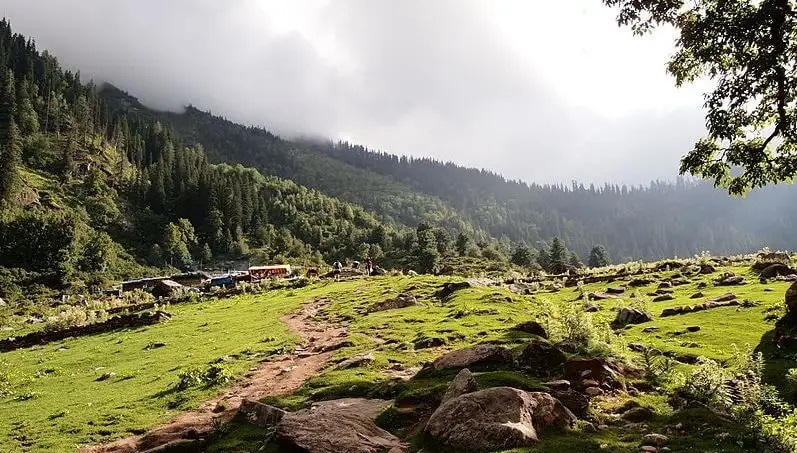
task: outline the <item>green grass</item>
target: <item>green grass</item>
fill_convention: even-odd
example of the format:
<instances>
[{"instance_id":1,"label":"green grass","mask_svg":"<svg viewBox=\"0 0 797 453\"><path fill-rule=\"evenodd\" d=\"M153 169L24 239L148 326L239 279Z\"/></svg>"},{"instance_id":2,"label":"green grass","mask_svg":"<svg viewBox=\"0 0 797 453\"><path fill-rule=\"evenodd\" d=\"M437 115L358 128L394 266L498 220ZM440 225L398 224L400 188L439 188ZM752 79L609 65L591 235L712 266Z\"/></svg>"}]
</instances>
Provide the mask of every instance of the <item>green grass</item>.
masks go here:
<instances>
[{"instance_id":1,"label":"green grass","mask_svg":"<svg viewBox=\"0 0 797 453\"><path fill-rule=\"evenodd\" d=\"M291 395L268 398L264 401L294 411L314 401L353 396L395 399L398 405L432 408L454 375L449 373L408 381L392 378L395 373L413 369L449 350L484 341L498 341L516 348L526 336L510 330L515 324L537 318L545 306L544 299L580 304L576 287L522 297L499 287L475 287L459 291L442 301L433 294L442 283L463 278L419 276L358 279L205 303L174 306L170 310L175 316L170 323L131 331L109 333L5 354L0 358L14 374L15 394L3 400L0 410L0 451L16 451L29 444L31 451L67 451L77 444L101 442L145 429L219 391L218 387L170 393L180 371L193 367L203 367L223 356L249 351L227 365L238 375L278 345L290 345L294 340L277 318L316 296L332 300L321 316L348 326L352 345L335 352L333 363L369 351L376 358L370 365L337 371L332 364ZM764 319L782 304L787 283L775 282L763 285L743 267L733 271L746 275L750 283L736 287L715 287L710 280L718 274L700 277L686 285L673 288L675 300L653 303L645 294L655 289L656 284L628 290L622 299L598 301L602 309L594 316L608 322L614 318L613 308L630 305L649 307L654 321L623 330L624 340L646 343L664 351L730 361L737 349L758 348L766 353L770 381L777 384L786 368L795 366L794 357L780 356L761 339L771 334L774 322ZM644 432L664 430L678 422L695 425L686 435L672 435L671 451L749 451L734 442L746 440L738 427L728 425L704 411L673 412L663 396L642 396L638 402L655 408L658 415L648 429L610 423L611 428L601 432L544 433L541 444L515 452L634 451ZM266 432L234 420L210 451L260 451ZM718 308L691 314L660 318L662 308L693 304L726 292L757 302L755 306ZM515 371L476 372L479 386L510 385L531 390L540 388L542 379ZM408 290L417 297L419 306L367 314L367 306ZM709 283L701 300L690 299L700 279ZM733 433L732 441L719 442L714 439L715 429ZM586 285L584 291L600 291L623 282ZM405 419L390 429L402 435L409 434ZM168 344L163 348L144 351L145 345L158 340ZM105 382L94 382L99 375L111 371L118 374ZM702 326L699 332L681 334L689 324ZM418 346L432 338L442 344L428 348ZM31 392L34 398L14 402L14 397ZM658 326L659 332L642 333L643 327ZM280 448L269 444L261 451L278 452ZM611 407L601 407L598 412L611 412Z\"/></svg>"},{"instance_id":2,"label":"green grass","mask_svg":"<svg viewBox=\"0 0 797 453\"><path fill-rule=\"evenodd\" d=\"M307 288L297 292L279 291L257 296L245 296L196 304L177 305L168 309L174 318L164 324L73 339L0 354L0 366L10 373L13 394L0 400L0 451L71 451L79 444L103 442L142 431L170 417L180 410L189 408L218 392L219 388L196 388L178 392L172 389L181 371L195 367L202 368L224 356L236 356L224 364L234 375L239 375L280 347L291 346L296 339L278 319L324 290L319 288ZM167 346L147 350L147 344L164 341ZM103 373L117 373L104 381L96 381Z\"/></svg>"}]
</instances>

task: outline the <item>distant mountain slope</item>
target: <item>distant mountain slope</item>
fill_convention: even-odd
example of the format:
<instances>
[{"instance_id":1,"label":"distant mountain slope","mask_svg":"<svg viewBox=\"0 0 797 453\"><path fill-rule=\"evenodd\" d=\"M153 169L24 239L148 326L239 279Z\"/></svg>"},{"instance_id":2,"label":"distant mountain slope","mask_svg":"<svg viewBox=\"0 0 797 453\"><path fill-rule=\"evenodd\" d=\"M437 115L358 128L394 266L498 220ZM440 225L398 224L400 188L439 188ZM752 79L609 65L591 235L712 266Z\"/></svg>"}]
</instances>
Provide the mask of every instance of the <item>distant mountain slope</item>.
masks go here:
<instances>
[{"instance_id":1,"label":"distant mountain slope","mask_svg":"<svg viewBox=\"0 0 797 453\"><path fill-rule=\"evenodd\" d=\"M107 86L102 95L119 108L131 109L169 122L187 144L201 144L212 160L227 162L240 162L363 206L383 219L398 222L411 227L424 220L439 223L446 227L536 244L558 236L583 256L594 244L603 243L618 258L652 258L675 255L691 255L707 249L721 254L745 251L768 245L774 248L797 248L797 240L789 232L797 222L797 217L789 207L797 191L787 186L766 189L744 200L734 199L704 183L653 183L646 187L604 186L600 187L531 185L506 179L494 173L431 160L400 157L344 143L282 139L262 128L245 127L190 107L183 113L152 112L119 90Z\"/></svg>"}]
</instances>

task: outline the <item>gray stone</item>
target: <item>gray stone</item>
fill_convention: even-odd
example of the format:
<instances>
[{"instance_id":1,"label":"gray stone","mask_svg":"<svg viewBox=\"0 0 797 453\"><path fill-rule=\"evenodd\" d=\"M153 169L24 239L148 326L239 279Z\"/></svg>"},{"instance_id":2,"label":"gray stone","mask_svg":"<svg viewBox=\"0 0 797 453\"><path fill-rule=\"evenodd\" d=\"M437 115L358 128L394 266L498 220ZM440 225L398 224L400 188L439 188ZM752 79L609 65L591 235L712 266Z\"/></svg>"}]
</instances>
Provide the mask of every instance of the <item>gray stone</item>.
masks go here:
<instances>
[{"instance_id":1,"label":"gray stone","mask_svg":"<svg viewBox=\"0 0 797 453\"><path fill-rule=\"evenodd\" d=\"M576 420L575 416L559 401L547 393L535 392L528 392L508 387L495 387L463 395L441 404L429 419L424 431L438 445L457 451L486 451L516 448L531 445L539 440L538 430L549 427L564 428L572 427Z\"/></svg>"},{"instance_id":2,"label":"gray stone","mask_svg":"<svg viewBox=\"0 0 797 453\"><path fill-rule=\"evenodd\" d=\"M475 379L472 373L467 368L463 368L456 376L449 386L446 392L442 398L441 403L460 396L464 394L476 391L478 387Z\"/></svg>"},{"instance_id":3,"label":"gray stone","mask_svg":"<svg viewBox=\"0 0 797 453\"><path fill-rule=\"evenodd\" d=\"M250 423L257 426L264 428L276 426L286 413L284 410L249 399L243 399L237 413Z\"/></svg>"},{"instance_id":4,"label":"gray stone","mask_svg":"<svg viewBox=\"0 0 797 453\"><path fill-rule=\"evenodd\" d=\"M285 414L277 425L276 439L283 446L308 453L394 453L405 452L406 447L397 437L375 425L374 418L391 404L385 400L350 399L336 400L315 404L311 408Z\"/></svg>"},{"instance_id":5,"label":"gray stone","mask_svg":"<svg viewBox=\"0 0 797 453\"><path fill-rule=\"evenodd\" d=\"M666 445L669 440L667 436L660 434L655 433L646 434L643 438L642 443L644 445L650 445L656 447L662 447Z\"/></svg>"}]
</instances>

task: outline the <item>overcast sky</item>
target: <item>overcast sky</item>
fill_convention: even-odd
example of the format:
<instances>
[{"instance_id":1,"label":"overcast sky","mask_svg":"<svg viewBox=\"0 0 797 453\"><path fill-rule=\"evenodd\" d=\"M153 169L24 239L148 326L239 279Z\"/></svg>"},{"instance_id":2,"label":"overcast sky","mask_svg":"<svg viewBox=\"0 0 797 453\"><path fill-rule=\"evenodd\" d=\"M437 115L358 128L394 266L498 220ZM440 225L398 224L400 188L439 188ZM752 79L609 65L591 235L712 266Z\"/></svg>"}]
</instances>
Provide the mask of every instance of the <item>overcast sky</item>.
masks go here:
<instances>
[{"instance_id":1,"label":"overcast sky","mask_svg":"<svg viewBox=\"0 0 797 453\"><path fill-rule=\"evenodd\" d=\"M281 0L0 0L0 13L9 18L16 31L34 37L40 47L50 49L65 65L99 81L111 81L154 108L177 110L188 103L239 122L261 125L284 135L307 134L347 140L396 154L427 156L494 170L507 176L536 182L603 181L634 183L676 176L679 158L703 132L702 97L698 86L676 89L664 66L672 51L673 35L666 30L642 39L615 25L614 12L595 0Z\"/></svg>"}]
</instances>

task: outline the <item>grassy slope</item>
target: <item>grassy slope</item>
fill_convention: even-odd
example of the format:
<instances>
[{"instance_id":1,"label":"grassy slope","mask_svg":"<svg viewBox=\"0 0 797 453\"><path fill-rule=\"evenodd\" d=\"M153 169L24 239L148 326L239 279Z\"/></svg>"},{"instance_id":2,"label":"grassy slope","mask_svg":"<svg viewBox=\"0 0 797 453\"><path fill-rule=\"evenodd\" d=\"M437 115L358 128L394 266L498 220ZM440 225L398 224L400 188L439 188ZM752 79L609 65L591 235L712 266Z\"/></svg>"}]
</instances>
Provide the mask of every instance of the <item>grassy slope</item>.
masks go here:
<instances>
[{"instance_id":1,"label":"grassy slope","mask_svg":"<svg viewBox=\"0 0 797 453\"><path fill-rule=\"evenodd\" d=\"M281 398L268 398L266 402L291 409L302 407L312 401L351 396L395 398L399 400L432 399L444 390L452 375L393 385L388 378L395 363L410 367L435 358L445 350L487 340L514 343L519 337L507 328L534 317L541 306L533 300L543 298L569 300L577 299L577 293L570 288L554 293L540 293L530 298L495 288L474 288L457 292L453 297L442 302L432 296L432 292L444 279L429 277L414 278L379 278L368 283L356 281L330 287L328 295L333 301L328 313L331 318L350 322L350 332L359 340L357 345L339 352L337 358L341 360L366 351L372 352L376 360L370 366L340 371L329 370L307 382L295 395ZM769 284L774 292L765 292L758 282L730 289L738 295L762 302L760 306L749 308L721 308L679 317L659 319L627 330L627 340L650 342L664 350L682 353L681 341L697 343L687 352L726 360L734 353L733 344L754 346L773 325L763 320L766 307L782 305L783 283ZM654 409L658 415L646 427L615 425L609 430L597 433L580 431L564 434L548 433L534 448L511 450L515 452L620 452L635 451L643 433L661 431L680 422L689 430L686 435L672 436L671 451L694 452L741 452L750 447L735 444L735 435L731 441L718 442L713 435L722 432L739 433L739 428L716 418L708 411L696 409L680 412L673 411L662 396L643 396L637 401ZM228 433L211 451L258 451L263 445L264 431L233 422ZM540 387L540 380L514 371L475 373L481 386L510 385L531 390ZM367 314L362 310L373 302L394 296L409 286L417 287L412 291L424 306ZM694 293L695 282L675 289L676 300L665 303L649 304L655 318L664 307L696 303L688 297ZM446 346L433 349L413 350L411 344L419 337L441 337L447 340ZM695 324L703 326L701 331L684 337L677 343L667 340L668 332ZM597 316L610 321L613 317L611 308L628 304L617 300L600 301L604 309ZM627 400L610 398L600 403L602 413L610 413ZM662 342L654 335L641 333L642 328L650 325L661 326ZM727 288L710 287L704 290L707 296L728 292ZM586 291L603 291L607 284L585 285ZM264 451L279 452L279 447L267 444ZM394 430L400 434L408 434L399 426ZM638 292L644 294L653 288L640 288ZM387 341L379 345L375 338ZM436 451L424 445L424 451ZM703 276L708 282L712 276Z\"/></svg>"},{"instance_id":2,"label":"grassy slope","mask_svg":"<svg viewBox=\"0 0 797 453\"><path fill-rule=\"evenodd\" d=\"M0 354L0 366L11 372L14 394L0 400L0 451L43 451L69 451L77 444L103 441L137 432L166 419L178 409L187 408L213 394L218 389L199 389L181 392L169 392L180 371L194 366L203 367L225 355L242 354L239 359L227 363L232 372L240 374L281 346L289 346L296 340L278 320L280 316L295 309L315 293L311 290L296 294L278 290L265 296L246 296L200 304L187 304L167 308L174 316L170 322L156 326L86 337ZM149 350L144 349L150 342L165 342L167 346ZM95 381L105 372L115 372L116 376L106 381ZM28 393L35 394L32 399L21 401L13 399Z\"/></svg>"},{"instance_id":3,"label":"grassy slope","mask_svg":"<svg viewBox=\"0 0 797 453\"><path fill-rule=\"evenodd\" d=\"M440 284L458 277L415 277L386 277L316 285L291 292L282 291L197 305L174 306L175 318L166 325L63 342L70 349L58 351L59 344L5 354L0 358L16 371L17 395L31 390L39 395L20 403L7 397L0 408L0 426L7 433L0 441L0 450L19 449L21 436L36 444L33 451L104 440L140 430L170 416L169 403L187 407L213 393L214 389L177 393L162 393L173 384L180 369L195 365L205 365L222 356L247 350L268 351L277 344L293 341L276 319L312 297L328 297L332 301L324 316L348 324L355 344L336 353L336 361L367 351L376 356L372 365L340 371L329 369L306 383L295 395L268 401L291 409L305 405L310 401L346 396L363 396L431 400L443 390L451 376L396 384L388 379L396 363L407 369L432 359L445 350L491 339L515 344L519 337L507 328L536 316L541 298L573 300L579 295L572 289L521 297L500 288L479 287L460 291L442 302L432 294ZM734 354L734 345L755 347L773 325L764 319L766 309L781 306L786 283L762 285L749 275L750 284L729 288L712 287L703 290L707 297L730 291L761 304L750 308L727 307L669 318L657 317L664 307L697 303L689 298L698 282L674 288L676 301L649 303L655 321L625 330L627 340L646 342L665 350L727 360ZM675 414L662 397L646 397L639 401L658 410L651 431L682 421L691 431L672 440L673 451L746 451L729 441L718 445L712 434L736 429L697 409ZM572 451L631 451L642 437L641 429L617 426L600 433L547 434L538 446L523 451L557 452ZM213 447L213 451L257 451L262 446L264 431L234 423L224 438ZM541 379L511 372L476 373L482 386L506 384L529 389L539 388ZM410 288L422 305L366 315L365 307ZM424 338L442 338L446 346L414 350L413 343ZM610 308L629 303L610 300L600 302L604 309L597 316L609 319L614 315ZM770 362L773 376L782 375L782 369L795 363L782 358ZM234 371L244 371L258 358L249 356L233 363ZM151 341L166 341L169 346L151 351L142 350ZM107 370L119 373L106 383L93 381ZM601 403L603 413L624 401L608 399ZM701 325L701 331L675 336L687 325ZM640 329L654 324L662 329L657 333L642 333ZM37 371L53 368L59 373L35 378ZM607 284L586 285L588 291L604 290ZM68 408L69 414L52 420L48 417ZM262 337L273 337L275 341L261 343ZM653 287L635 290L643 295ZM16 420L25 425L20 428L13 425ZM264 451L279 451L270 446ZM700 278L709 281L714 275Z\"/></svg>"}]
</instances>

